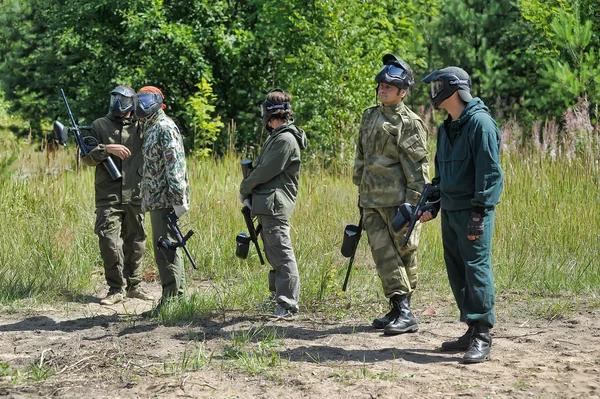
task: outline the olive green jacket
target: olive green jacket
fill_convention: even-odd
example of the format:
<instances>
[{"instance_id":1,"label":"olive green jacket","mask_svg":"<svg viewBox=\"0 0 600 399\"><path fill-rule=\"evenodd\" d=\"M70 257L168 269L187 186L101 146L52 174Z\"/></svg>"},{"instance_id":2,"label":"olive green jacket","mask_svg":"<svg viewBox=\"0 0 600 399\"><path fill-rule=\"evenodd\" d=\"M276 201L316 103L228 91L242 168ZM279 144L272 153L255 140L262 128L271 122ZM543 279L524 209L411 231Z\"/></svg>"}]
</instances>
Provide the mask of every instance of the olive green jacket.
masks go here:
<instances>
[{"instance_id":1,"label":"olive green jacket","mask_svg":"<svg viewBox=\"0 0 600 399\"><path fill-rule=\"evenodd\" d=\"M118 118L109 114L94 121L91 125L91 130L86 140L92 137L97 141L98 145L94 148L82 160L87 166L96 166L95 179L95 186L96 206L109 206L123 204L141 205L140 188L143 164L142 147L143 139L142 130L137 121L133 121L129 118ZM109 155L106 151L106 144L124 144L131 152L131 156L122 160L115 156ZM122 173L122 178L113 181L102 162L110 156L117 168Z\"/></svg>"},{"instance_id":2,"label":"olive green jacket","mask_svg":"<svg viewBox=\"0 0 600 399\"><path fill-rule=\"evenodd\" d=\"M250 174L241 182L240 192L243 196L252 196L252 216L270 216L282 220L289 220L295 208L301 162L300 151L307 147L307 139L304 131L296 126L291 121L276 128L266 140Z\"/></svg>"},{"instance_id":3,"label":"olive green jacket","mask_svg":"<svg viewBox=\"0 0 600 399\"><path fill-rule=\"evenodd\" d=\"M380 208L398 206L406 202L416 205L425 184L429 182L429 168L428 153L426 148L427 130L420 117L410 110L404 103L388 106L378 105L366 109L363 115L357 142L353 178L353 183L359 187L360 206L368 208Z\"/></svg>"}]
</instances>

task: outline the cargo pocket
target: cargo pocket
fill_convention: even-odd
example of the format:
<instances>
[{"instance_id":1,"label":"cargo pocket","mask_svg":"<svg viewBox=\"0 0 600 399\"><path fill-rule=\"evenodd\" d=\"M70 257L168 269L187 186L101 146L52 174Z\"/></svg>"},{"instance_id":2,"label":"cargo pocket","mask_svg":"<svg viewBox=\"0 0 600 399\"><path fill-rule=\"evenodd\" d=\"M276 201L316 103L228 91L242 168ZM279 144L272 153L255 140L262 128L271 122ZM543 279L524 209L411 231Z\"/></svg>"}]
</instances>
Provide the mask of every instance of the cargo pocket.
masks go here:
<instances>
[{"instance_id":1,"label":"cargo pocket","mask_svg":"<svg viewBox=\"0 0 600 399\"><path fill-rule=\"evenodd\" d=\"M410 136L400 144L401 148L405 151L407 155L412 162L416 163L420 161L427 155L427 151L419 135L415 133L415 135Z\"/></svg>"}]
</instances>

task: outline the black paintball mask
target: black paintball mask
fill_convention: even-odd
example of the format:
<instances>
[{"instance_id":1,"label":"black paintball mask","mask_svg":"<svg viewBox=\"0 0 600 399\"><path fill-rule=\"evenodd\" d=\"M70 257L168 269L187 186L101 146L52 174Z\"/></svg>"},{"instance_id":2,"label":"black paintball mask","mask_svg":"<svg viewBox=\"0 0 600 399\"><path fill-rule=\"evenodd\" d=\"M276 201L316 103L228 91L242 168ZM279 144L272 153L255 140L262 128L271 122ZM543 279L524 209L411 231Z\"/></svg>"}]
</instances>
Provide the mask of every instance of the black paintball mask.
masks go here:
<instances>
[{"instance_id":1,"label":"black paintball mask","mask_svg":"<svg viewBox=\"0 0 600 399\"><path fill-rule=\"evenodd\" d=\"M162 96L158 93L152 92L142 92L135 95L135 114L139 119L143 119L147 118L162 108L163 100Z\"/></svg>"},{"instance_id":2,"label":"black paintball mask","mask_svg":"<svg viewBox=\"0 0 600 399\"><path fill-rule=\"evenodd\" d=\"M122 85L115 88L111 91L111 94L109 108L111 114L117 117L122 118L134 109L134 101L135 91L129 86Z\"/></svg>"},{"instance_id":3,"label":"black paintball mask","mask_svg":"<svg viewBox=\"0 0 600 399\"><path fill-rule=\"evenodd\" d=\"M458 91L460 98L467 104L472 98L470 91L471 82L469 76L466 71L458 67L449 67L439 70L435 70L421 80L425 83L430 83L430 96L432 104L437 110L441 104L441 103L451 96L454 92Z\"/></svg>"},{"instance_id":4,"label":"black paintball mask","mask_svg":"<svg viewBox=\"0 0 600 399\"><path fill-rule=\"evenodd\" d=\"M290 115L291 107L290 102L276 103L273 102L268 99L268 94L274 92L278 92L285 93L282 89L277 88L270 90L267 94L267 99L263 103L261 107L261 112L262 124L263 128L269 132L273 131L268 125L268 123L275 112L281 110L286 111L282 114L280 114L283 119L288 119Z\"/></svg>"},{"instance_id":5,"label":"black paintball mask","mask_svg":"<svg viewBox=\"0 0 600 399\"><path fill-rule=\"evenodd\" d=\"M377 91L381 83L389 84L398 87L398 89L404 89L408 90L414 82L412 72L406 63L401 59L392 54L385 54L382 59L384 65L381 71L375 76L375 82L378 84L376 90Z\"/></svg>"}]
</instances>

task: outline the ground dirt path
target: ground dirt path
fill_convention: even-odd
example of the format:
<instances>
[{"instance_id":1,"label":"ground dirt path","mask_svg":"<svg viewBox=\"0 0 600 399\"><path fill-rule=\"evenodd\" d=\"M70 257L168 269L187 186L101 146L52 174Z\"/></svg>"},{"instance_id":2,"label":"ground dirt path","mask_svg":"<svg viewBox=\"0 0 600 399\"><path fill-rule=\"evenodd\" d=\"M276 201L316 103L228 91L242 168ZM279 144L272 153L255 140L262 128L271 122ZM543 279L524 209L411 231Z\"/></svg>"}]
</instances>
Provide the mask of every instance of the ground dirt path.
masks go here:
<instances>
[{"instance_id":1,"label":"ground dirt path","mask_svg":"<svg viewBox=\"0 0 600 399\"><path fill-rule=\"evenodd\" d=\"M454 321L449 307L438 306L434 315L427 316L424 308L414 308L421 326L418 333L387 338L370 327L370 319L346 319L338 321L314 314L304 314L292 321L270 321L258 314L228 313L184 327L166 327L136 316L151 305L138 300L127 299L125 304L103 307L92 297L88 303L65 303L60 307L3 313L0 317L0 362L33 376L37 364L43 370L52 369L52 376L28 382L6 375L0 377L0 397L15 398L59 397L64 398L321 398L600 398L600 312L591 309L577 312L567 319L549 320L527 316L526 305L511 310L512 316L502 316L493 332L492 360L481 365L462 365L461 354L449 354L438 351L441 341L461 335L465 328ZM254 335L249 347L257 350L264 341L265 330L277 335L268 353L278 355L277 367L261 367L256 374L250 372L252 359L233 361L222 358L235 344L233 336ZM208 360L200 370L181 369L185 359L197 353L198 347L202 347Z\"/></svg>"}]
</instances>

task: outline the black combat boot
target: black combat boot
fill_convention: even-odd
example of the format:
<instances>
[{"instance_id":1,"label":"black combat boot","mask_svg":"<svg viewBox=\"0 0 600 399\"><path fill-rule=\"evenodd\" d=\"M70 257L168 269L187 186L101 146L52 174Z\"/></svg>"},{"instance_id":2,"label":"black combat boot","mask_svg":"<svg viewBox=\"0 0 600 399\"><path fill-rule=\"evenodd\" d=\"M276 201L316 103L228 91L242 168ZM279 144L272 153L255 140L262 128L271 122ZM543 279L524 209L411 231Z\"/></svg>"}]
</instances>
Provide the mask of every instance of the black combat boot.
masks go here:
<instances>
[{"instance_id":1,"label":"black combat boot","mask_svg":"<svg viewBox=\"0 0 600 399\"><path fill-rule=\"evenodd\" d=\"M401 296L397 296L399 303L400 307L400 311L398 316L392 322L385 326L384 331L384 335L396 335L409 332L418 332L418 326L417 321L414 317L410 309L409 304L409 298L404 295Z\"/></svg>"},{"instance_id":2,"label":"black combat boot","mask_svg":"<svg viewBox=\"0 0 600 399\"><path fill-rule=\"evenodd\" d=\"M489 333L489 326L476 325L473 331L469 347L463 358L463 362L467 364L484 362L490 359L490 351L492 343L492 339Z\"/></svg>"},{"instance_id":3,"label":"black combat boot","mask_svg":"<svg viewBox=\"0 0 600 399\"><path fill-rule=\"evenodd\" d=\"M443 342L441 346L441 351L448 352L453 352L468 351L469 347L474 328L473 326L469 326L469 327L465 334L456 340Z\"/></svg>"},{"instance_id":4,"label":"black combat boot","mask_svg":"<svg viewBox=\"0 0 600 399\"><path fill-rule=\"evenodd\" d=\"M396 319L400 314L400 295L396 295L390 298L390 305L391 309L385 316L376 319L372 322L372 326L377 329L383 329L390 323Z\"/></svg>"}]
</instances>

